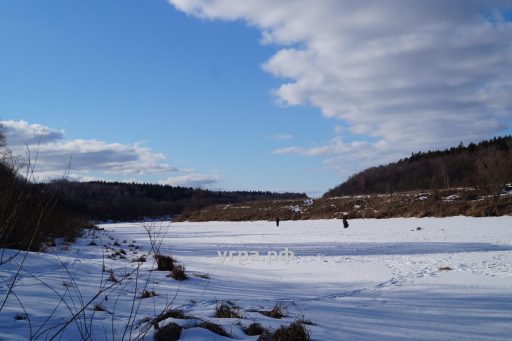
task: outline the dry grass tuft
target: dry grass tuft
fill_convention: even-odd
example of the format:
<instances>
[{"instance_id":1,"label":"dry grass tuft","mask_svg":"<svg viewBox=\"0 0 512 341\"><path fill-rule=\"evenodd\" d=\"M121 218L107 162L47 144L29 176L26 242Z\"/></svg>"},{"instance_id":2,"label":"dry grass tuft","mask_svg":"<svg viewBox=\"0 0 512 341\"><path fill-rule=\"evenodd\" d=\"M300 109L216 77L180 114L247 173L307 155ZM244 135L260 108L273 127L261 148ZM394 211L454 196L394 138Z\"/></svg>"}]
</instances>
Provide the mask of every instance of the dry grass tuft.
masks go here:
<instances>
[{"instance_id":1,"label":"dry grass tuft","mask_svg":"<svg viewBox=\"0 0 512 341\"><path fill-rule=\"evenodd\" d=\"M158 327L158 323L165 320L169 318L180 319L194 319L195 317L188 315L187 315L180 309L170 309L166 310L161 313L151 321L151 324Z\"/></svg>"},{"instance_id":2,"label":"dry grass tuft","mask_svg":"<svg viewBox=\"0 0 512 341\"><path fill-rule=\"evenodd\" d=\"M172 271L174 267L175 260L170 256L159 254L155 254L155 258L157 265L157 270L160 271Z\"/></svg>"},{"instance_id":3,"label":"dry grass tuft","mask_svg":"<svg viewBox=\"0 0 512 341\"><path fill-rule=\"evenodd\" d=\"M214 317L221 318L240 318L243 316L241 316L239 307L234 307L227 304L221 301L216 304L215 310Z\"/></svg>"},{"instance_id":4,"label":"dry grass tuft","mask_svg":"<svg viewBox=\"0 0 512 341\"><path fill-rule=\"evenodd\" d=\"M230 336L220 325L210 322L206 321L202 321L198 326L198 327L206 329L218 335L226 337L230 337Z\"/></svg>"},{"instance_id":5,"label":"dry grass tuft","mask_svg":"<svg viewBox=\"0 0 512 341\"><path fill-rule=\"evenodd\" d=\"M282 326L278 328L278 329L271 333L263 333L258 339L258 341L310 341L310 333L299 320L298 320L287 326Z\"/></svg>"},{"instance_id":6,"label":"dry grass tuft","mask_svg":"<svg viewBox=\"0 0 512 341\"><path fill-rule=\"evenodd\" d=\"M185 267L182 265L174 265L172 270L170 276L171 277L176 280L181 281L186 280L188 277L185 272Z\"/></svg>"},{"instance_id":7,"label":"dry grass tuft","mask_svg":"<svg viewBox=\"0 0 512 341\"><path fill-rule=\"evenodd\" d=\"M297 318L296 322L297 321L304 325L310 325L312 326L317 325L315 323L310 320L306 320L304 316L305 315L301 315Z\"/></svg>"},{"instance_id":8,"label":"dry grass tuft","mask_svg":"<svg viewBox=\"0 0 512 341\"><path fill-rule=\"evenodd\" d=\"M245 334L249 336L252 336L261 335L269 332L260 324L255 322L246 327L245 327L242 329Z\"/></svg>"},{"instance_id":9,"label":"dry grass tuft","mask_svg":"<svg viewBox=\"0 0 512 341\"><path fill-rule=\"evenodd\" d=\"M263 310L259 312L268 317L270 317L276 319L281 319L281 318L286 316L286 314L283 307L281 303L277 303L273 308L272 310L268 311Z\"/></svg>"}]
</instances>

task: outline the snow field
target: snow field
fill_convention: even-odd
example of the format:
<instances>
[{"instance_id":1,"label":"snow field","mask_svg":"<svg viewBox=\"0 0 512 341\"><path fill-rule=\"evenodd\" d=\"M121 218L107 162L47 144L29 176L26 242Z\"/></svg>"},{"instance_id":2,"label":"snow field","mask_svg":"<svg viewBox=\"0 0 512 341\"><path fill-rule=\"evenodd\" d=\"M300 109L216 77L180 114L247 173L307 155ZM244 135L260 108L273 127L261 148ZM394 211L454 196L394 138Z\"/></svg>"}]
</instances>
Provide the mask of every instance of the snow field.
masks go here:
<instances>
[{"instance_id":1,"label":"snow field","mask_svg":"<svg viewBox=\"0 0 512 341\"><path fill-rule=\"evenodd\" d=\"M302 317L315 323L307 326L313 340L504 340L512 334L512 217L484 218L451 217L447 218L352 220L348 229L343 229L341 220L282 221L278 229L273 222L143 223L103 224L104 231L84 236L66 250L59 245L45 253L29 253L14 287L15 297L11 295L0 313L0 340L27 340L31 331L41 339L49 339L71 315L92 298L92 304L55 339L79 339L83 334L94 340L111 339L152 339L154 331L146 322L170 306L183 310L191 319L168 319L159 325L172 321L186 327L181 334L181 340L229 340L204 329L195 327L202 320L218 323L236 340L257 340L255 336L246 336L240 328L256 321L271 330ZM147 228L152 229L161 253L171 255L186 268L189 280L175 281L165 272L156 271ZM0 298L4 297L21 259L19 255L14 261L0 266ZM213 318L213 311L221 299L241 308L242 318ZM240 253L267 255L270 251L278 254L287 248L295 255L287 261L274 258L270 264L267 257L239 258ZM277 302L286 308L287 317L275 319L262 315L260 310L270 310ZM219 252L233 251L233 258L220 261ZM139 299L143 290L155 291L156 297ZM16 314L24 314L20 301L31 319L15 320ZM110 270L119 283L108 282L109 273L101 270ZM132 262L133 258L148 255L145 263ZM111 258L106 257L121 249L127 252ZM113 286L96 297L99 287ZM93 311L94 304L100 305L106 311ZM4 257L14 251L6 250Z\"/></svg>"}]
</instances>

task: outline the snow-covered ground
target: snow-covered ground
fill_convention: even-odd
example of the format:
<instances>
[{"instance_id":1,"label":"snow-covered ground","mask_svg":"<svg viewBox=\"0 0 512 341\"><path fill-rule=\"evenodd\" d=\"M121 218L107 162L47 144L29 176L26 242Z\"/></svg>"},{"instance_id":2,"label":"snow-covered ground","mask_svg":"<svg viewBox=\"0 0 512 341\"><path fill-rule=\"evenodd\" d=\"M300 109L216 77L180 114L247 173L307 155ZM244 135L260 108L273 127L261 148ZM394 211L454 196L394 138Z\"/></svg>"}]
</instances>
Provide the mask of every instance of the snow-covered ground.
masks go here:
<instances>
[{"instance_id":1,"label":"snow-covered ground","mask_svg":"<svg viewBox=\"0 0 512 341\"><path fill-rule=\"evenodd\" d=\"M148 318L153 318L169 304L198 319L168 320L189 327L182 332L181 340L228 340L195 326L201 319L219 323L235 339L257 340L256 336L246 336L240 328L256 321L271 329L291 322L302 315L316 325L307 325L313 340L510 340L512 333L512 217L486 218L447 218L352 220L348 229L343 229L341 220L282 221L278 229L273 222L144 223L104 224L105 231L79 239L66 250L56 247L45 253L29 253L11 295L0 313L0 340L26 340L31 334L47 340L106 284L114 286L93 299L90 306L55 339L74 340L85 334L93 339L125 340L140 337ZM130 262L135 257L149 253L151 244L145 227L157 232L162 254L171 254L186 267L190 279L180 282L168 277L166 272L150 271L156 267L150 255L145 263ZM244 318L237 319L212 318L215 306L219 300L229 301L240 308ZM0 266L0 298L4 298L21 258L20 254L15 261ZM278 302L284 306L288 316L279 320L264 316L258 311L271 309ZM126 259L103 258L113 253L100 245L127 252ZM112 269L116 279L126 278L118 284L106 281L110 273L101 271ZM157 296L143 299L138 298L143 289L156 291ZM15 315L24 316L21 303L31 319L16 320ZM107 311L92 311L93 304L100 304ZM151 327L143 338L151 340L154 332ZM2 258L13 252L7 249ZM124 329L128 323L133 331ZM90 246L91 239L98 245Z\"/></svg>"}]
</instances>

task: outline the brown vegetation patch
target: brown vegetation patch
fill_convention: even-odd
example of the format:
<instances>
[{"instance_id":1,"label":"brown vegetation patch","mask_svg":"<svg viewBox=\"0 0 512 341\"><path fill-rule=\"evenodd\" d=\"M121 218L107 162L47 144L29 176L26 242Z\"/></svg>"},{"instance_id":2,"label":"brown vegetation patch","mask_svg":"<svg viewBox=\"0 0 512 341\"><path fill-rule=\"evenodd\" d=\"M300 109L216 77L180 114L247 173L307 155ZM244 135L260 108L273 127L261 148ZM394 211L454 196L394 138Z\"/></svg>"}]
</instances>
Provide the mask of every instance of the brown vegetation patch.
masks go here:
<instances>
[{"instance_id":1,"label":"brown vegetation patch","mask_svg":"<svg viewBox=\"0 0 512 341\"><path fill-rule=\"evenodd\" d=\"M238 307L231 306L221 301L222 302L218 302L215 308L214 317L221 318L241 318L240 308Z\"/></svg>"},{"instance_id":2,"label":"brown vegetation patch","mask_svg":"<svg viewBox=\"0 0 512 341\"><path fill-rule=\"evenodd\" d=\"M287 326L282 326L272 333L271 341L310 341L310 334L309 332L300 321L296 321L291 324Z\"/></svg>"},{"instance_id":3,"label":"brown vegetation patch","mask_svg":"<svg viewBox=\"0 0 512 341\"><path fill-rule=\"evenodd\" d=\"M170 276L171 277L176 280L181 281L185 280L189 277L186 274L184 265L179 264L177 265L175 265L172 270Z\"/></svg>"},{"instance_id":4,"label":"brown vegetation patch","mask_svg":"<svg viewBox=\"0 0 512 341\"><path fill-rule=\"evenodd\" d=\"M202 321L197 327L203 328L208 330L218 335L226 337L230 337L230 336L220 325L210 322L206 321Z\"/></svg>"},{"instance_id":5,"label":"brown vegetation patch","mask_svg":"<svg viewBox=\"0 0 512 341\"><path fill-rule=\"evenodd\" d=\"M260 324L255 322L246 327L245 327L242 329L245 334L249 336L252 336L261 335L268 331Z\"/></svg>"},{"instance_id":6,"label":"brown vegetation patch","mask_svg":"<svg viewBox=\"0 0 512 341\"><path fill-rule=\"evenodd\" d=\"M157 270L160 271L172 271L174 266L175 260L170 256L160 254L156 254L154 257L156 261L157 265Z\"/></svg>"},{"instance_id":7,"label":"brown vegetation patch","mask_svg":"<svg viewBox=\"0 0 512 341\"><path fill-rule=\"evenodd\" d=\"M278 303L269 311L261 310L260 313L268 317L270 317L276 319L281 319L281 318L286 316L282 304Z\"/></svg>"}]
</instances>

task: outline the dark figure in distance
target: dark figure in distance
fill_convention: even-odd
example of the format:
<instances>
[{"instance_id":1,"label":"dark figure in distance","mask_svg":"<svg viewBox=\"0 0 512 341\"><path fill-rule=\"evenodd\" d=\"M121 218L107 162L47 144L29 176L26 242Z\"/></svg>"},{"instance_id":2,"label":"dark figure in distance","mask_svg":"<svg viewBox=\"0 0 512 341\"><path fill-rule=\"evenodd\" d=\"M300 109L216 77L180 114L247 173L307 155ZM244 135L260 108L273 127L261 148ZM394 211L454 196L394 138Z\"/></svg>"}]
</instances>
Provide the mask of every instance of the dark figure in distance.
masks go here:
<instances>
[{"instance_id":1,"label":"dark figure in distance","mask_svg":"<svg viewBox=\"0 0 512 341\"><path fill-rule=\"evenodd\" d=\"M344 228L348 228L349 226L348 220L346 215L344 215L343 218L343 224Z\"/></svg>"},{"instance_id":2,"label":"dark figure in distance","mask_svg":"<svg viewBox=\"0 0 512 341\"><path fill-rule=\"evenodd\" d=\"M276 226L279 227L279 221L280 223L279 217L276 217Z\"/></svg>"}]
</instances>

